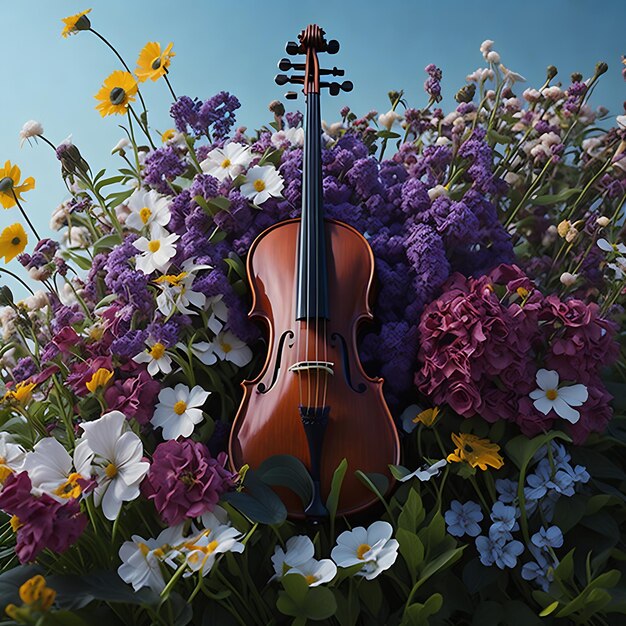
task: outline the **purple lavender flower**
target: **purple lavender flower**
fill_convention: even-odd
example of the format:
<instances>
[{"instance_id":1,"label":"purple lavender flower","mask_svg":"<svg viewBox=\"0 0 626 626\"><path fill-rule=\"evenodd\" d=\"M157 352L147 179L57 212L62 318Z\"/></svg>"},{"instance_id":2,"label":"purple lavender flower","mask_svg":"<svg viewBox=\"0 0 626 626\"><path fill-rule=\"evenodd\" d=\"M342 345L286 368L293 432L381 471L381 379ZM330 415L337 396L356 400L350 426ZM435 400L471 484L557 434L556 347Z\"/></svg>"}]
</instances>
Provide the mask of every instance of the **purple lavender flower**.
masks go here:
<instances>
[{"instance_id":1,"label":"purple lavender flower","mask_svg":"<svg viewBox=\"0 0 626 626\"><path fill-rule=\"evenodd\" d=\"M166 146L152 151L146 158L144 172L144 182L162 194L167 195L173 193L170 184L174 179L185 171L186 167L184 163L171 146Z\"/></svg>"},{"instance_id":2,"label":"purple lavender flower","mask_svg":"<svg viewBox=\"0 0 626 626\"><path fill-rule=\"evenodd\" d=\"M430 76L424 84L424 88L434 102L440 102L442 99L440 82L442 78L442 70L431 63L425 67L425 72Z\"/></svg>"}]
</instances>

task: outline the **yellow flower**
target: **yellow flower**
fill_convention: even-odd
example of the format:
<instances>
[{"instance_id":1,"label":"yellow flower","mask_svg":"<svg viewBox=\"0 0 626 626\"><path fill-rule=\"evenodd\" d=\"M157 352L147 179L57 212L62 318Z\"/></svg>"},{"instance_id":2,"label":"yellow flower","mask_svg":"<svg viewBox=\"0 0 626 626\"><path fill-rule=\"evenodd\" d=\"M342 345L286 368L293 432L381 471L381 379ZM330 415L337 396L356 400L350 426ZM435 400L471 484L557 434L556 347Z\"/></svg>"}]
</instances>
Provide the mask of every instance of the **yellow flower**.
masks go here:
<instances>
[{"instance_id":1,"label":"yellow flower","mask_svg":"<svg viewBox=\"0 0 626 626\"><path fill-rule=\"evenodd\" d=\"M161 139L162 137L162 142L165 143L170 140L175 136L177 131L174 129L169 129L162 133Z\"/></svg>"},{"instance_id":2,"label":"yellow flower","mask_svg":"<svg viewBox=\"0 0 626 626\"><path fill-rule=\"evenodd\" d=\"M500 446L486 439L482 439L472 434L461 433L457 435L452 432L451 437L454 443L457 447L454 452L447 457L448 462L466 462L473 468L478 467L482 470L486 470L488 465L498 470L504 463L503 459L498 453Z\"/></svg>"},{"instance_id":3,"label":"yellow flower","mask_svg":"<svg viewBox=\"0 0 626 626\"><path fill-rule=\"evenodd\" d=\"M47 586L44 577L40 575L36 575L28 580L20 586L19 594L25 608L41 612L49 610L54 602L57 592ZM14 619L22 613L19 608L13 604L9 604L5 610L8 616Z\"/></svg>"},{"instance_id":4,"label":"yellow flower","mask_svg":"<svg viewBox=\"0 0 626 626\"><path fill-rule=\"evenodd\" d=\"M427 427L431 427L434 423L440 411L439 407L435 407L433 408L427 409L419 413L412 421L415 423L421 423Z\"/></svg>"},{"instance_id":5,"label":"yellow flower","mask_svg":"<svg viewBox=\"0 0 626 626\"><path fill-rule=\"evenodd\" d=\"M113 114L126 114L128 106L130 102L134 101L138 90L138 86L132 75L128 72L117 70L110 74L105 80L102 87L94 97L101 102L95 107L99 111L102 117Z\"/></svg>"},{"instance_id":6,"label":"yellow flower","mask_svg":"<svg viewBox=\"0 0 626 626\"><path fill-rule=\"evenodd\" d=\"M27 244L27 235L20 223L14 223L4 229L0 235L0 257L4 257L7 263L19 254L23 252Z\"/></svg>"},{"instance_id":7,"label":"yellow flower","mask_svg":"<svg viewBox=\"0 0 626 626\"><path fill-rule=\"evenodd\" d=\"M16 205L16 196L18 201L22 199L20 194L34 188L35 186L35 181L32 177L28 177L20 186L21 171L17 165L12 165L10 161L6 161L4 167L0 169L0 202L6 210Z\"/></svg>"},{"instance_id":8,"label":"yellow flower","mask_svg":"<svg viewBox=\"0 0 626 626\"><path fill-rule=\"evenodd\" d=\"M75 15L64 18L61 18L65 25L65 26L61 34L65 39L69 34L74 34L81 30L88 30L91 25L89 19L85 16L93 9L89 9Z\"/></svg>"},{"instance_id":9,"label":"yellow flower","mask_svg":"<svg viewBox=\"0 0 626 626\"><path fill-rule=\"evenodd\" d=\"M171 58L176 55L172 51L173 43L169 43L165 50L161 51L161 45L157 42L148 42L141 51L138 58L135 73L139 81L143 82L149 79L155 81L166 73L168 66L169 68Z\"/></svg>"},{"instance_id":10,"label":"yellow flower","mask_svg":"<svg viewBox=\"0 0 626 626\"><path fill-rule=\"evenodd\" d=\"M92 376L90 380L86 384L87 389L93 393L99 388L106 386L109 381L113 376L113 372L105 368L99 368Z\"/></svg>"},{"instance_id":11,"label":"yellow flower","mask_svg":"<svg viewBox=\"0 0 626 626\"><path fill-rule=\"evenodd\" d=\"M28 383L25 381L17 383L15 389L6 392L3 400L16 400L19 404L24 405L30 400L32 394L32 390L36 387L36 383Z\"/></svg>"},{"instance_id":12,"label":"yellow flower","mask_svg":"<svg viewBox=\"0 0 626 626\"><path fill-rule=\"evenodd\" d=\"M158 284L167 283L171 286L175 287L179 286L181 282L184 278L188 276L188 272L184 271L176 275L163 275L152 281Z\"/></svg>"}]
</instances>

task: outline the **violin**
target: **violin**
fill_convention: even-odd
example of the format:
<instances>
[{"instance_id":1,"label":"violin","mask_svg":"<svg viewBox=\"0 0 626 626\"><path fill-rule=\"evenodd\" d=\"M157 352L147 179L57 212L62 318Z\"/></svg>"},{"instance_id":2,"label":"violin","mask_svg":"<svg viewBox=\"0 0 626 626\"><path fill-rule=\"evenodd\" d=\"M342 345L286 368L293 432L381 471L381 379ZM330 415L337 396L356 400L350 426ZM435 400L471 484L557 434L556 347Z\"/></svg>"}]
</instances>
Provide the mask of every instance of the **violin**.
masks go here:
<instances>
[{"instance_id":1,"label":"violin","mask_svg":"<svg viewBox=\"0 0 626 626\"><path fill-rule=\"evenodd\" d=\"M343 69L319 69L318 52L334 54L340 49L337 40L326 42L322 28L311 24L298 36L299 43L289 42L286 47L288 55L306 54L306 63L295 63L283 58L278 65L281 70L303 71L303 75L277 75L277 84L303 84L306 106L301 219L284 220L263 231L252 244L247 259L247 273L252 295L250 317L262 321L268 334L268 353L260 374L253 380L243 381L244 395L233 425L229 442L229 455L233 469L247 464L254 469L270 456L282 454L294 455L308 468L314 485L312 501L305 507L291 491L282 497L290 517L320 519L328 514L325 505L335 470L345 457L348 466L340 494L337 514L348 515L362 511L378 500L355 475L356 471L384 474L393 485L387 465L399 463L400 451L398 433L382 393L383 379L366 376L357 353L357 330L363 322L372 320L370 293L374 275L374 255L367 241L357 230L343 222L324 218L321 155L320 89L328 88L331 95L352 89L352 83L320 82L320 75L344 76ZM297 97L292 91L287 97Z\"/></svg>"}]
</instances>

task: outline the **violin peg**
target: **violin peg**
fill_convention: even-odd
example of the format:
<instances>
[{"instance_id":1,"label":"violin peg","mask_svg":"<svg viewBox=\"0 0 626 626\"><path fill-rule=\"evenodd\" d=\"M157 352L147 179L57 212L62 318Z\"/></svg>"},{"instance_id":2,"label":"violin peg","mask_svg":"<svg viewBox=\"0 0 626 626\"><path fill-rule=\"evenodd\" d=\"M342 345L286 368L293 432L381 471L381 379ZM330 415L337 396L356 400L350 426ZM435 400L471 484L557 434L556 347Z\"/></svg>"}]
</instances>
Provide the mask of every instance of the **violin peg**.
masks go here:
<instances>
[{"instance_id":1,"label":"violin peg","mask_svg":"<svg viewBox=\"0 0 626 626\"><path fill-rule=\"evenodd\" d=\"M294 100L297 99L298 95L297 92L292 91L288 91L290 92L285 93L285 98L290 100Z\"/></svg>"},{"instance_id":2,"label":"violin peg","mask_svg":"<svg viewBox=\"0 0 626 626\"><path fill-rule=\"evenodd\" d=\"M287 71L291 69L292 65L291 61L287 58L282 58L278 63L278 68L282 71Z\"/></svg>"},{"instance_id":3,"label":"violin peg","mask_svg":"<svg viewBox=\"0 0 626 626\"><path fill-rule=\"evenodd\" d=\"M287 75L283 74L277 74L274 79L276 83L277 84L282 86L289 82L289 78Z\"/></svg>"},{"instance_id":4,"label":"violin peg","mask_svg":"<svg viewBox=\"0 0 626 626\"><path fill-rule=\"evenodd\" d=\"M339 94L341 87L338 82L333 82L329 84L329 92L331 96L335 96Z\"/></svg>"},{"instance_id":5,"label":"violin peg","mask_svg":"<svg viewBox=\"0 0 626 626\"><path fill-rule=\"evenodd\" d=\"M292 41L288 41L286 45L286 50L287 54L292 55L300 54L301 53L300 46L297 42Z\"/></svg>"},{"instance_id":6,"label":"violin peg","mask_svg":"<svg viewBox=\"0 0 626 626\"><path fill-rule=\"evenodd\" d=\"M341 90L345 92L349 92L352 91L353 87L353 83L350 81L344 81L341 85Z\"/></svg>"},{"instance_id":7,"label":"violin peg","mask_svg":"<svg viewBox=\"0 0 626 626\"><path fill-rule=\"evenodd\" d=\"M330 54L335 54L339 51L340 47L339 41L335 40L330 40L327 44L326 49L325 51Z\"/></svg>"}]
</instances>

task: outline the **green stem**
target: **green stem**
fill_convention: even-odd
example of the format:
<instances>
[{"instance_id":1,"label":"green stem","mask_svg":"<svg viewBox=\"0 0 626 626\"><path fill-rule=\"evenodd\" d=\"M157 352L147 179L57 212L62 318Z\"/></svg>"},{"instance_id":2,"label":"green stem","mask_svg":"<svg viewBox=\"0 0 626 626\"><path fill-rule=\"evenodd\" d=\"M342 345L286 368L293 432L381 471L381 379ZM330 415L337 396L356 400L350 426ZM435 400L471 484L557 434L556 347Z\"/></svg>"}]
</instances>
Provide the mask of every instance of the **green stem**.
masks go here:
<instances>
[{"instance_id":1,"label":"green stem","mask_svg":"<svg viewBox=\"0 0 626 626\"><path fill-rule=\"evenodd\" d=\"M27 283L22 279L11 271L4 268L0 268L0 272L3 272L9 275L19 282L19 283L29 291L31 295L35 295L33 291Z\"/></svg>"},{"instance_id":2,"label":"green stem","mask_svg":"<svg viewBox=\"0 0 626 626\"><path fill-rule=\"evenodd\" d=\"M38 240L42 239L33 225L21 204L12 186L11 188L11 192L22 215L35 235Z\"/></svg>"},{"instance_id":3,"label":"green stem","mask_svg":"<svg viewBox=\"0 0 626 626\"><path fill-rule=\"evenodd\" d=\"M177 99L177 97L172 87L167 75L168 73L167 68L164 73L163 77L165 81L174 100L175 102Z\"/></svg>"}]
</instances>

